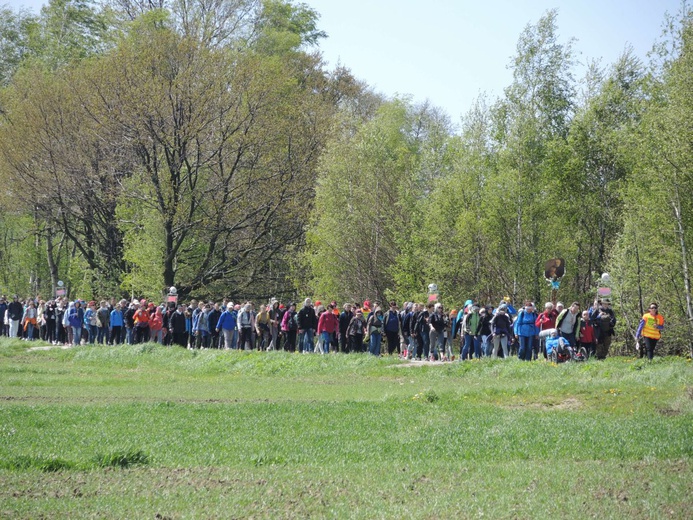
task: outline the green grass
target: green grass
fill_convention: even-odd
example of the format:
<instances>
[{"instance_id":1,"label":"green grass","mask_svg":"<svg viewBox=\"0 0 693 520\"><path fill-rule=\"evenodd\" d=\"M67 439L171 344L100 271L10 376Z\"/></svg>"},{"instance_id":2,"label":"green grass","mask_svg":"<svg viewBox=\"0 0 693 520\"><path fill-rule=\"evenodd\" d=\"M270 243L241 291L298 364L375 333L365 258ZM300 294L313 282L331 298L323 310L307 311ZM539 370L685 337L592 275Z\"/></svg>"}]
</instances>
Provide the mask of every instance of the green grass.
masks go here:
<instances>
[{"instance_id":1,"label":"green grass","mask_svg":"<svg viewBox=\"0 0 693 520\"><path fill-rule=\"evenodd\" d=\"M0 518L62 517L273 518L283 517L372 518L561 517L688 518L693 487L693 368L689 360L670 358L648 363L623 357L574 365L486 360L437 366L405 366L396 359L356 355L308 356L282 353L196 352L145 345L130 347L95 347L29 352L25 342L0 342Z\"/></svg>"}]
</instances>

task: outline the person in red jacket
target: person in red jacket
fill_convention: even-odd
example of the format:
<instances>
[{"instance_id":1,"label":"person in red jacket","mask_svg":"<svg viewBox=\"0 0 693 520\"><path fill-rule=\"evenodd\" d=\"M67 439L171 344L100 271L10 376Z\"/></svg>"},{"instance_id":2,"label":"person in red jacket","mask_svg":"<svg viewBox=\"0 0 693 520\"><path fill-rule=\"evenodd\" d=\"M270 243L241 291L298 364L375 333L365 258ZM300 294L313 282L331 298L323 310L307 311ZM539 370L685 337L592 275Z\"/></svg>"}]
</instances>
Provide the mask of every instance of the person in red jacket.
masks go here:
<instances>
[{"instance_id":1,"label":"person in red jacket","mask_svg":"<svg viewBox=\"0 0 693 520\"><path fill-rule=\"evenodd\" d=\"M546 349L546 337L540 332L556 328L555 324L558 313L554 308L553 303L547 301L543 312L539 314L534 324L539 328L540 334L540 338L539 347L543 354L544 358L547 358Z\"/></svg>"},{"instance_id":2,"label":"person in red jacket","mask_svg":"<svg viewBox=\"0 0 693 520\"><path fill-rule=\"evenodd\" d=\"M318 322L317 331L322 340L322 353L325 354L329 353L329 349L332 339L338 328L339 324L339 320L338 316L334 314L334 307L332 303L327 307L326 311L321 314Z\"/></svg>"},{"instance_id":3,"label":"person in red jacket","mask_svg":"<svg viewBox=\"0 0 693 520\"><path fill-rule=\"evenodd\" d=\"M580 336L578 344L578 347L584 347L588 353L590 357L596 354L596 349L597 339L595 330L589 319L589 311L585 310L582 314L582 318L580 324Z\"/></svg>"}]
</instances>

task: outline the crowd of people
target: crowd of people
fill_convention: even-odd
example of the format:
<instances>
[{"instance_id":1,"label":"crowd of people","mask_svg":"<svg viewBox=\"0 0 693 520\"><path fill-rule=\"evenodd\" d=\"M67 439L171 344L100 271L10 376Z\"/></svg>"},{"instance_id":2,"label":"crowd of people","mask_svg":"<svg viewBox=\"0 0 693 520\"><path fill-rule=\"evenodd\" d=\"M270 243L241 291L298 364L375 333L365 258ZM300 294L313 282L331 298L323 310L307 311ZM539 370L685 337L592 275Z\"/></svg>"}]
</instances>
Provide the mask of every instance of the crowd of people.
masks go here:
<instances>
[{"instance_id":1,"label":"crowd of people","mask_svg":"<svg viewBox=\"0 0 693 520\"><path fill-rule=\"evenodd\" d=\"M335 301L325 304L306 298L299 309L293 301L285 304L273 299L257 308L252 302L234 303L226 299L221 302L190 301L187 305L174 302L157 304L143 300L70 301L66 298L45 300L28 298L22 302L16 294L10 301L0 296L0 314L3 318L2 335L30 340L40 339L55 345L103 344L112 345L153 342L193 349L285 350L291 352L326 354L332 352L352 353L367 352L377 356L385 353L415 360L440 360L445 361L516 356L525 361L546 357L546 342L558 336L568 348L581 349L598 359L607 358L617 319L608 299L596 300L588 309L582 310L578 301L566 307L560 302L547 302L540 313L529 300L517 311L507 297L495 307L467 300L460 310L445 311L441 302L418 303L406 302L401 307L393 300L386 307L379 302L345 303L340 309ZM652 358L665 323L655 302L641 320L637 335L646 341L640 354Z\"/></svg>"}]
</instances>

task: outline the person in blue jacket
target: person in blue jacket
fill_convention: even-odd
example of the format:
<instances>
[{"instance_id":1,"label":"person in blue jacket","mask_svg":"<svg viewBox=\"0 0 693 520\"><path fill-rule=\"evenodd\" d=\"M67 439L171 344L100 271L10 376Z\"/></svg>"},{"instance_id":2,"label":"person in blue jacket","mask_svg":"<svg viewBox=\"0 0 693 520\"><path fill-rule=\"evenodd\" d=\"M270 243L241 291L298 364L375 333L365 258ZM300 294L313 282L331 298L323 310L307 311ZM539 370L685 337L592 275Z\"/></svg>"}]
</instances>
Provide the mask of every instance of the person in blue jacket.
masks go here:
<instances>
[{"instance_id":1,"label":"person in blue jacket","mask_svg":"<svg viewBox=\"0 0 693 520\"><path fill-rule=\"evenodd\" d=\"M519 359L527 361L532 361L533 343L535 339L539 334L539 330L535 323L538 317L532 302L526 302L525 306L520 310L514 324L514 334L518 337L519 343L519 348L518 355Z\"/></svg>"},{"instance_id":2,"label":"person in blue jacket","mask_svg":"<svg viewBox=\"0 0 693 520\"><path fill-rule=\"evenodd\" d=\"M222 332L224 340L224 348L228 350L233 348L233 338L234 332L237 326L237 316L234 310L234 306L233 302L229 302L225 311L221 315L217 323L216 328L217 332Z\"/></svg>"},{"instance_id":3,"label":"person in blue jacket","mask_svg":"<svg viewBox=\"0 0 693 520\"><path fill-rule=\"evenodd\" d=\"M80 345L81 341L81 335L82 327L84 320L84 311L82 308L81 301L76 300L73 307L69 310L68 322L73 331L73 345Z\"/></svg>"},{"instance_id":4,"label":"person in blue jacket","mask_svg":"<svg viewBox=\"0 0 693 520\"><path fill-rule=\"evenodd\" d=\"M121 303L117 303L114 308L110 314L109 329L109 335L111 339L111 343L114 345L119 345L122 340L122 334L124 322L123 317L123 313L121 309Z\"/></svg>"}]
</instances>

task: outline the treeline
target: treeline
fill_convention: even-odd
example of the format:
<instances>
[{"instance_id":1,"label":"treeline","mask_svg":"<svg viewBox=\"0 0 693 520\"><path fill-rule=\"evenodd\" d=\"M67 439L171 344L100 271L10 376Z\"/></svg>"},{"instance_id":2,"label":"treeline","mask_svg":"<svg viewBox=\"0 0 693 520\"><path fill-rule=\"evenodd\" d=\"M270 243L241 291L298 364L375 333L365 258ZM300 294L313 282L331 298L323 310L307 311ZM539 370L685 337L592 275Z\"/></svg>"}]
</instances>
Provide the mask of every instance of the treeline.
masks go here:
<instances>
[{"instance_id":1,"label":"treeline","mask_svg":"<svg viewBox=\"0 0 693 520\"><path fill-rule=\"evenodd\" d=\"M576 57L570 40L559 39L557 13L551 10L521 33L512 63L513 80L499 99L478 98L457 128L436 106L380 97L342 68L328 70L319 55L318 13L304 5L278 0L114 0L99 8L86 1L53 0L37 18L5 9L2 34L0 149L3 192L0 244L0 288L46 294L63 278L73 292L87 297L125 292L156 298L171 284L184 294L266 298L305 295L341 300L425 298L428 283L437 283L442 300L453 307L470 298L496 304L502 297L548 301L551 291L542 274L545 260L559 256L568 263L558 296L563 301L592 302L602 272L610 272L623 347L631 349L639 318L651 300L658 301L667 321L664 346L670 352L688 351L693 345L690 269L693 232L693 15L686 7L664 23L667 30L646 63L627 49L615 64L590 63L583 78L573 77Z\"/></svg>"}]
</instances>

